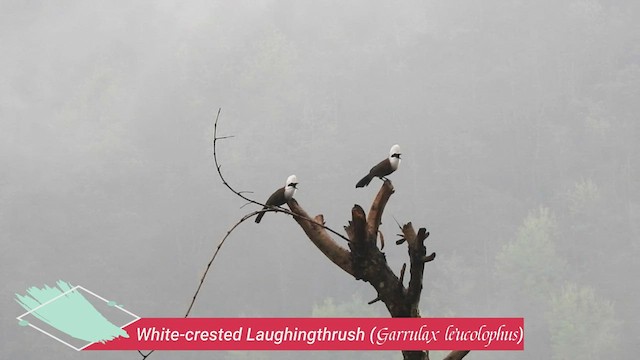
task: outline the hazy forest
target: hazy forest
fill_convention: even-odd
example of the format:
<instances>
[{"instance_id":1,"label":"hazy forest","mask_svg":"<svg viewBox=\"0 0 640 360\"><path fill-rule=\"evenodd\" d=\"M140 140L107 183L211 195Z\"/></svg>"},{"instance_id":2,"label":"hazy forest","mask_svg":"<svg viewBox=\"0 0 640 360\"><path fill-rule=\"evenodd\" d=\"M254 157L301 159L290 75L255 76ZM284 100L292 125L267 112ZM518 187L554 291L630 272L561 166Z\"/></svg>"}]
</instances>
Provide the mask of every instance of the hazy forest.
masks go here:
<instances>
[{"instance_id":1,"label":"hazy forest","mask_svg":"<svg viewBox=\"0 0 640 360\"><path fill-rule=\"evenodd\" d=\"M295 199L311 214L323 213L327 224L338 230L348 222L353 203L368 207L382 182L376 179L364 190L353 186L396 143L403 147L401 168L390 176L396 190L385 211L381 230L388 239L384 252L396 272L406 260L406 248L392 244L398 222L412 221L430 229L428 248L439 257L426 265L421 305L422 316L524 316L527 338L524 352L472 352L464 359L634 359L640 349L640 281L640 242L640 2L629 0L519 1L471 0L393 1L74 1L52 2L0 0L0 273L2 277L0 355L3 359L86 358L30 329L17 326L14 318L22 312L12 295L62 279L111 296L142 317L178 317L183 314L205 266L221 237L243 214L254 211L220 183L212 158L213 119L221 107L220 133L235 136L220 143L219 156L226 179L261 202L292 173L301 182ZM381 303L367 305L376 295L370 286L347 276L318 251L289 216L269 212L259 225L247 221L228 239L205 284L192 315L201 317L272 316L389 316ZM158 352L148 359L400 359L400 352ZM139 359L136 352L91 353L91 359Z\"/></svg>"}]
</instances>

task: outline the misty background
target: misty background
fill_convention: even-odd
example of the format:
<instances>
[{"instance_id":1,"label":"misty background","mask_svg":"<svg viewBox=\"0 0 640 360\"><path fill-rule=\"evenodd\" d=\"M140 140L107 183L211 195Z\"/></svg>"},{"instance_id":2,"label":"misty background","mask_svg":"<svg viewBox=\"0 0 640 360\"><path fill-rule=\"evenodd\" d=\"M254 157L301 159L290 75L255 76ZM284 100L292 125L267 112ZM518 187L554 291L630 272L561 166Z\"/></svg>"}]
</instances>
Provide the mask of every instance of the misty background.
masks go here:
<instances>
[{"instance_id":1,"label":"misty background","mask_svg":"<svg viewBox=\"0 0 640 360\"><path fill-rule=\"evenodd\" d=\"M640 155L638 115L640 106L640 2L611 0L539 1L199 1L31 2L4 0L0 2L0 254L2 281L0 343L1 358L139 359L136 352L77 353L14 320L22 311L13 294L62 279L114 300L142 317L182 317L208 260L226 231L245 213L256 210L228 191L218 178L212 158L213 118L221 106L219 134L236 136L218 143L223 172L231 185L262 202L294 172L301 182L296 198L311 215L323 213L328 226L341 231L356 203L368 209L381 181L356 191L354 184L397 143L402 147L403 163L391 177L396 190L387 207L382 225L389 264L397 272L407 259L405 246L395 246L396 219L430 230L427 248L438 256L425 267L422 316L525 316L525 352L472 352L467 359L632 358L639 350L640 274ZM365 305L377 295L367 283L357 282L326 259L292 220L283 214L268 213L259 226L250 221L238 228L224 246L197 300L192 316L218 317L389 316L381 303ZM235 352L157 352L149 359L337 359L400 359L400 352L355 353Z\"/></svg>"}]
</instances>

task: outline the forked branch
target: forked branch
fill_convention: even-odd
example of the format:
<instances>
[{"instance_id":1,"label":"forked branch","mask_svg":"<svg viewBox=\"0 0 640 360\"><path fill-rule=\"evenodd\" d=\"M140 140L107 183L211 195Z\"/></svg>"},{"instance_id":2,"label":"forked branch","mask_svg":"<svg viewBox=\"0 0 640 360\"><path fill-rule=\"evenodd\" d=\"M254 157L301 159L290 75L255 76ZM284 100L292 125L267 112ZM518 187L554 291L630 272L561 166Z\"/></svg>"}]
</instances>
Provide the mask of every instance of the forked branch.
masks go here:
<instances>
[{"instance_id":1,"label":"forked branch","mask_svg":"<svg viewBox=\"0 0 640 360\"><path fill-rule=\"evenodd\" d=\"M292 216L315 246L330 260L346 272L357 279L369 282L377 292L377 297L368 304L380 301L384 303L392 317L419 317L419 302L423 284L424 264L435 259L435 253L426 256L425 240L429 235L425 228L420 228L416 234L411 222L401 226L402 234L396 244L407 243L410 261L409 266L410 277L408 287L404 288L403 281L405 276L406 262L402 267L399 278L388 266L385 255L377 246L378 233L384 245L384 237L379 229L386 204L394 192L393 186L389 180L385 180L375 198L367 216L360 205L354 205L351 215L351 220L345 228L347 237L325 225L323 215L318 215L312 219L294 198L288 201L289 210L279 207L266 209L266 211L281 212ZM237 191L224 178L217 156L217 142L232 136L217 136L217 127L221 109L219 109L215 119L213 135L213 156L217 172L223 184L232 192L249 203L258 205L262 208L265 204L245 196L246 191ZM189 316L207 275L223 244L230 235L241 223L263 211L259 210L246 215L230 229L219 243L206 267L184 317ZM429 351L402 351L404 359L429 360ZM443 360L461 360L469 351L452 351ZM342 247L331 237L329 232L348 241L349 249ZM152 351L146 354L139 351L144 360L151 355Z\"/></svg>"},{"instance_id":2,"label":"forked branch","mask_svg":"<svg viewBox=\"0 0 640 360\"><path fill-rule=\"evenodd\" d=\"M378 233L384 238L379 229L385 207L394 191L393 185L389 180L385 180L377 194L367 215L359 205L353 205L351 219L345 229L347 237L326 226L322 215L317 215L312 219L294 198L286 202L290 209L274 208L270 210L291 215L314 245L333 263L355 278L370 283L377 292L377 297L368 304L380 301L384 303L392 317L419 317L419 303L423 285L424 264L435 259L435 253L427 254L425 241L429 235L425 228L420 228L417 233L410 222L401 227L401 239L396 244L407 243L409 258L409 272L410 276L408 286L404 287L403 283L406 267L404 263L399 278L388 266L385 255L377 246ZM217 137L217 127L220 111L219 109L214 126L214 160L218 174L225 186L236 195L248 202L262 207L264 204L249 198L241 192L234 190L225 179L221 171L221 166L218 162L216 147L217 141L228 137ZM404 359L429 360L429 351L402 351ZM461 360L469 351L452 351L444 360ZM328 233L336 235L348 241L349 250L341 246ZM226 239L234 228L225 235ZM198 291L204 280L203 275ZM216 255L219 250L221 243L216 250ZM207 270L212 266L210 261Z\"/></svg>"},{"instance_id":3,"label":"forked branch","mask_svg":"<svg viewBox=\"0 0 640 360\"><path fill-rule=\"evenodd\" d=\"M326 257L346 272L354 276L349 251L344 248L335 242L327 232L325 227L319 225L324 222L322 215L317 215L314 221L308 221L309 216L306 212L298 203L295 199L288 200L288 205L294 215L294 219L301 227L307 236Z\"/></svg>"}]
</instances>

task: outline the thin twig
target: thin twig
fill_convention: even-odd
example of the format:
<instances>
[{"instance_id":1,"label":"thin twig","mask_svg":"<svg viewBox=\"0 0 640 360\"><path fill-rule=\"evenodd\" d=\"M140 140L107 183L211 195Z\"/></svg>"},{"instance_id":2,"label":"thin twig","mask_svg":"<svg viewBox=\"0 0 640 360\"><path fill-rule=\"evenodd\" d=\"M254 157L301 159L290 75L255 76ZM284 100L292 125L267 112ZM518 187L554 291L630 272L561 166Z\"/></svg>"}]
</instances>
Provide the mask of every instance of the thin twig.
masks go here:
<instances>
[{"instance_id":1,"label":"thin twig","mask_svg":"<svg viewBox=\"0 0 640 360\"><path fill-rule=\"evenodd\" d=\"M219 108L216 117L214 124L213 141L213 152L214 162L218 173L220 178L225 186L235 194L248 202L256 204L264 207L264 204L258 202L243 195L243 191L237 191L231 187L229 183L225 179L220 170L221 166L218 162L217 157L217 149L216 144L218 140L226 139L232 137L230 136L217 137L217 128L220 112L221 114L221 108Z\"/></svg>"},{"instance_id":2,"label":"thin twig","mask_svg":"<svg viewBox=\"0 0 640 360\"><path fill-rule=\"evenodd\" d=\"M382 300L380 297L381 296L377 296L376 298L372 300L367 303L369 305L371 305Z\"/></svg>"},{"instance_id":3,"label":"thin twig","mask_svg":"<svg viewBox=\"0 0 640 360\"><path fill-rule=\"evenodd\" d=\"M207 265L196 290L194 294L186 312L184 318L188 317L194 305L198 295L203 285L207 275L222 246L230 235L240 224L249 219L264 211L273 211L273 209L269 209L265 210L255 211L244 216L235 224L228 230L226 234L219 243L216 248L216 249ZM152 354L156 350L151 350L148 354L143 354L141 350L137 350L144 360Z\"/></svg>"},{"instance_id":4,"label":"thin twig","mask_svg":"<svg viewBox=\"0 0 640 360\"><path fill-rule=\"evenodd\" d=\"M323 224L321 224L309 218L301 216L283 208L279 207L269 207L264 210L265 204L249 198L243 195L252 191L237 191L228 183L222 174L221 169L222 165L218 163L217 154L217 149L216 145L218 140L233 138L233 135L227 136L217 136L217 126L221 109L219 107L214 124L213 141L213 154L215 166L222 183L231 191L238 196L247 201L241 208L249 204L254 204L259 205L261 209L245 215L235 224L228 230L226 234L217 246L210 260L207 265L198 285L193 295L184 317L187 318L191 312L208 273L222 246L233 231L242 223L252 217L262 212L281 212L298 218L303 219L318 225L348 241L349 239ZM144 360L154 352L152 349L148 354L143 354L141 350L137 350Z\"/></svg>"},{"instance_id":5,"label":"thin twig","mask_svg":"<svg viewBox=\"0 0 640 360\"><path fill-rule=\"evenodd\" d=\"M244 222L254 216L265 211L272 212L281 212L306 221L319 226L336 235L350 242L348 238L332 229L324 224L317 221L285 209L280 207L267 207L265 210L265 204L249 198L243 194L252 192L246 191L238 191L232 188L221 173L221 166L218 162L216 145L218 140L231 138L234 136L217 136L217 126L221 109L219 107L214 124L213 139L213 153L216 169L223 184L232 192L247 202L243 207L250 203L260 205L261 209L245 215L229 229L217 246L210 260L207 265L184 316L187 319L193 308L196 300L212 265L226 240L237 227ZM462 359L469 351L453 351L445 359ZM142 356L142 360L146 359L156 350L152 350L145 354L138 349L138 353ZM401 287L406 267L406 262L401 270L400 279ZM369 302L369 305L381 300L380 295L377 298ZM382 233L380 233L382 244L384 248L384 239ZM408 237L404 236L405 237L395 243L403 242ZM401 226L394 217L399 227Z\"/></svg>"},{"instance_id":6,"label":"thin twig","mask_svg":"<svg viewBox=\"0 0 640 360\"><path fill-rule=\"evenodd\" d=\"M155 350L152 350L148 353L146 355L141 352L143 351L137 350L140 355L141 355L143 360L150 356L154 351Z\"/></svg>"},{"instance_id":7,"label":"thin twig","mask_svg":"<svg viewBox=\"0 0 640 360\"><path fill-rule=\"evenodd\" d=\"M190 304L188 308L184 317L187 318L191 311L193 307L200 290L210 269L220 250L222 246L233 231L242 223L252 217L262 212L262 211L255 211L242 217L238 222L231 227L223 238L218 245L213 255L208 263L202 276L199 284L193 296Z\"/></svg>"},{"instance_id":8,"label":"thin twig","mask_svg":"<svg viewBox=\"0 0 640 360\"><path fill-rule=\"evenodd\" d=\"M217 146L216 148L217 141L231 137L229 136L218 137L217 133L217 129L221 108L219 108L216 117L214 124L213 139L213 154L215 166L222 183L231 191L238 196L248 202L264 207L266 206L265 204L247 197L243 194L248 192L246 191L236 191L226 180L221 171L221 164L219 164L217 157ZM304 217L283 208L278 207L273 209L274 212L281 212L308 221L321 227L347 241L350 241L347 237L339 233L333 229L310 218Z\"/></svg>"},{"instance_id":9,"label":"thin twig","mask_svg":"<svg viewBox=\"0 0 640 360\"><path fill-rule=\"evenodd\" d=\"M401 225L395 217L396 216L392 216L394 220L398 226L401 231L402 227Z\"/></svg>"},{"instance_id":10,"label":"thin twig","mask_svg":"<svg viewBox=\"0 0 640 360\"><path fill-rule=\"evenodd\" d=\"M246 203L241 206L240 205L240 209L244 208L246 206L252 204L248 202Z\"/></svg>"}]
</instances>

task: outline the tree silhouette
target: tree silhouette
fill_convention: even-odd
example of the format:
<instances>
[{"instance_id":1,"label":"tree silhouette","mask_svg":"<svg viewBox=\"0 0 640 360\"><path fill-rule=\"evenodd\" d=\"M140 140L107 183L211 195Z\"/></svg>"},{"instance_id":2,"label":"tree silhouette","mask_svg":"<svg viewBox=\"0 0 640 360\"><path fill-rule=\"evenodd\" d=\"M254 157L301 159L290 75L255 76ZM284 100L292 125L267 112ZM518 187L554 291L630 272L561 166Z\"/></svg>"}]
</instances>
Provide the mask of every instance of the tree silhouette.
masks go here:
<instances>
[{"instance_id":1,"label":"tree silhouette","mask_svg":"<svg viewBox=\"0 0 640 360\"><path fill-rule=\"evenodd\" d=\"M420 317L419 308L420 297L423 287L423 275L425 263L433 261L437 255L433 252L427 256L425 242L430 233L423 227L416 232L411 222L399 226L401 231L400 239L396 241L397 246L406 243L408 247L410 277L407 287L403 286L407 263L404 263L398 277L389 267L385 255L381 250L384 246L384 237L379 229L384 209L394 190L392 183L388 179L384 181L373 202L367 216L360 205L355 204L351 212L351 220L345 228L346 237L325 224L323 215L319 214L312 219L295 199L287 201L290 210L279 207L272 207L262 210L265 204L245 196L247 192L234 189L223 176L217 156L217 142L233 136L217 136L217 127L221 109L218 109L214 124L213 143L213 156L218 174L223 184L236 195L249 203L259 205L261 209L245 215L229 229L216 248L206 267L184 316L188 318L206 278L221 248L226 240L239 225L264 211L273 212L281 212L292 216L308 237L328 259L357 280L362 280L371 284L377 292L378 296L367 304L371 305L379 300L383 302L392 317ZM429 351L401 351L405 360L429 360ZM458 360L464 358L470 351L451 351L443 360ZM347 241L349 249L342 247L328 234L333 234ZM146 354L138 350L143 360L147 359L155 350L150 351ZM380 235L381 247L376 246Z\"/></svg>"},{"instance_id":2,"label":"tree silhouette","mask_svg":"<svg viewBox=\"0 0 640 360\"><path fill-rule=\"evenodd\" d=\"M423 276L425 264L435 259L436 253L427 254L425 242L430 233L423 226L416 232L411 222L399 226L401 231L400 239L396 241L396 245L407 244L409 260L409 277L408 286L403 285L407 264L404 264L398 277L391 269L386 260L385 254L381 251L384 246L384 237L379 229L385 207L394 191L391 181L385 180L377 194L367 215L360 205L353 205L350 222L344 227L347 237L325 225L322 213L312 218L294 198L287 202L290 211L280 207L273 207L266 211L282 212L291 215L314 245L332 262L357 280L362 280L374 287L378 295L369 305L382 300L392 317L420 317L419 308L420 297L423 287ZM262 207L263 204L247 197L240 191L235 190L224 178L217 157L216 146L218 141L229 137L217 137L217 127L220 111L219 109L214 125L214 159L218 173L224 185L241 198ZM429 351L403 351L403 358L414 360L429 360ZM443 359L448 360L461 359L470 351L452 351ZM340 245L331 237L330 232L348 241L348 249ZM239 224L261 212L256 211L244 216L227 234L226 238ZM381 248L377 246L379 235L381 240ZM203 275L200 285L205 280Z\"/></svg>"}]
</instances>

